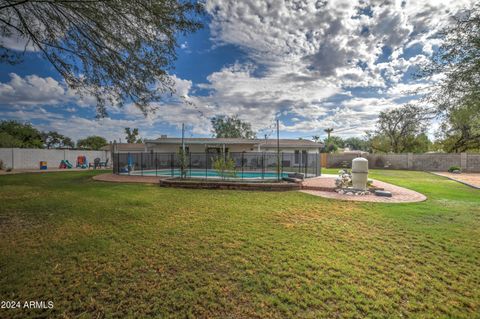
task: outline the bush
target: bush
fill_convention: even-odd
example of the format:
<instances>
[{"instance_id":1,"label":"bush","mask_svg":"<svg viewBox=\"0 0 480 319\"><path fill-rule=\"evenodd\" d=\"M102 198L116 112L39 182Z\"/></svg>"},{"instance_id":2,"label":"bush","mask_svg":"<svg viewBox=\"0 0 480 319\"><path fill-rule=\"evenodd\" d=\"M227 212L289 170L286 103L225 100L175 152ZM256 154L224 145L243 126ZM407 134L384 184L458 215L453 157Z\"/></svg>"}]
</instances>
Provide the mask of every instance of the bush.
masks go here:
<instances>
[{"instance_id":1,"label":"bush","mask_svg":"<svg viewBox=\"0 0 480 319\"><path fill-rule=\"evenodd\" d=\"M179 155L180 177L182 178L186 178L187 172L187 166L188 166L187 162L188 160L186 151L184 152L181 148L178 154Z\"/></svg>"},{"instance_id":2,"label":"bush","mask_svg":"<svg viewBox=\"0 0 480 319\"><path fill-rule=\"evenodd\" d=\"M451 166L448 170L448 172L459 171L461 171L461 168L457 166Z\"/></svg>"},{"instance_id":3,"label":"bush","mask_svg":"<svg viewBox=\"0 0 480 319\"><path fill-rule=\"evenodd\" d=\"M4 170L5 168L5 166L2 160L0 160L0 170Z\"/></svg>"},{"instance_id":4,"label":"bush","mask_svg":"<svg viewBox=\"0 0 480 319\"><path fill-rule=\"evenodd\" d=\"M227 177L234 177L236 176L236 172L235 167L236 167L235 162L231 157L223 156L218 156L216 159L212 158L213 164L213 168L218 172L220 176L224 179Z\"/></svg>"}]
</instances>

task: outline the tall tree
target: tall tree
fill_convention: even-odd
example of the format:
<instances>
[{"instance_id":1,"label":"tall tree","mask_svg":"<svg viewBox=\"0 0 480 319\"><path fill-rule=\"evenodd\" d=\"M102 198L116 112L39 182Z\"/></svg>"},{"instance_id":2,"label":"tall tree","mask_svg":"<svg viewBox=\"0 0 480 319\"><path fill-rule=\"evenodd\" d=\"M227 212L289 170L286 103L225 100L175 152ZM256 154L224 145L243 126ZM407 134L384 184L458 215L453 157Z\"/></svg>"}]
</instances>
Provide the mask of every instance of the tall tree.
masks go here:
<instances>
[{"instance_id":1,"label":"tall tree","mask_svg":"<svg viewBox=\"0 0 480 319\"><path fill-rule=\"evenodd\" d=\"M431 118L431 112L415 105L407 104L402 107L386 111L380 113L375 133L371 137L371 145L374 150L385 152L401 153L404 152L419 152L417 138L424 138L421 135L425 133L428 123ZM428 149L422 150L427 151Z\"/></svg>"},{"instance_id":2,"label":"tall tree","mask_svg":"<svg viewBox=\"0 0 480 319\"><path fill-rule=\"evenodd\" d=\"M430 61L422 67L421 77L431 77L437 75L440 80L430 89L425 100L426 103L435 107L438 116L442 123L438 134L444 150L455 152L473 150L479 150L480 133L478 129L480 113L480 4L476 4L472 9L454 18L454 23L443 30L443 42Z\"/></svg>"},{"instance_id":3,"label":"tall tree","mask_svg":"<svg viewBox=\"0 0 480 319\"><path fill-rule=\"evenodd\" d=\"M423 65L420 75L426 77L437 75L442 75L436 84L429 93L427 101L433 104L439 112L447 110L454 109L468 101L480 101L480 4L477 4L473 9L462 13L462 14L453 18L454 23L446 27L441 33L443 40L442 44L429 61Z\"/></svg>"},{"instance_id":4,"label":"tall tree","mask_svg":"<svg viewBox=\"0 0 480 319\"><path fill-rule=\"evenodd\" d=\"M127 128L125 128L126 139L127 143L142 143L142 139L141 138L137 138L139 134L138 128L134 128L132 131L128 126Z\"/></svg>"},{"instance_id":5,"label":"tall tree","mask_svg":"<svg viewBox=\"0 0 480 319\"><path fill-rule=\"evenodd\" d=\"M256 137L256 135L251 128L251 124L243 121L238 118L238 116L228 117L215 117L211 119L212 128L212 132L216 138L241 138L252 139Z\"/></svg>"},{"instance_id":6,"label":"tall tree","mask_svg":"<svg viewBox=\"0 0 480 319\"><path fill-rule=\"evenodd\" d=\"M28 123L20 123L16 121L10 120L8 121L0 121L0 147L10 147L33 148L43 148L43 142L41 132Z\"/></svg>"},{"instance_id":7,"label":"tall tree","mask_svg":"<svg viewBox=\"0 0 480 319\"><path fill-rule=\"evenodd\" d=\"M97 101L97 116L106 116L106 103L121 104L125 101L132 101L144 114L152 109L151 103L160 100L164 94L174 92L174 83L167 73L176 57L177 34L192 32L202 27L197 15L203 12L202 3L185 0L173 0L155 1L145 0L133 1L127 0L105 1L60 1L50 0L40 1L0 0L0 38L23 39L27 45L33 45L64 79L68 86L82 93L94 96ZM21 52L11 50L0 43L0 62L17 63L21 60Z\"/></svg>"},{"instance_id":8,"label":"tall tree","mask_svg":"<svg viewBox=\"0 0 480 319\"><path fill-rule=\"evenodd\" d=\"M43 132L42 135L42 139L47 149L54 148L72 148L74 147L74 143L70 138L63 135L55 131L51 131L47 132Z\"/></svg>"},{"instance_id":9,"label":"tall tree","mask_svg":"<svg viewBox=\"0 0 480 319\"><path fill-rule=\"evenodd\" d=\"M78 140L77 143L77 147L79 148L95 150L99 150L102 147L108 144L105 138L98 136L90 136L86 138Z\"/></svg>"},{"instance_id":10,"label":"tall tree","mask_svg":"<svg viewBox=\"0 0 480 319\"><path fill-rule=\"evenodd\" d=\"M325 131L324 132L328 133L327 134L327 141L331 140L330 139L331 133L335 130L332 128L327 128L323 130Z\"/></svg>"},{"instance_id":11,"label":"tall tree","mask_svg":"<svg viewBox=\"0 0 480 319\"><path fill-rule=\"evenodd\" d=\"M321 152L326 153L336 152L339 148L344 148L345 146L344 140L339 136L328 136L328 137L324 139L324 145L322 149L321 148ZM329 130L331 134L332 131L333 133L333 129L326 129L325 131Z\"/></svg>"},{"instance_id":12,"label":"tall tree","mask_svg":"<svg viewBox=\"0 0 480 319\"><path fill-rule=\"evenodd\" d=\"M356 137L350 137L345 139L344 140L343 142L345 147L348 147L352 150L365 151L369 151L368 142L364 139Z\"/></svg>"},{"instance_id":13,"label":"tall tree","mask_svg":"<svg viewBox=\"0 0 480 319\"><path fill-rule=\"evenodd\" d=\"M438 135L443 151L450 152L480 151L480 104L476 103L470 103L462 106L462 107L453 109L449 111L445 121L441 125Z\"/></svg>"}]
</instances>

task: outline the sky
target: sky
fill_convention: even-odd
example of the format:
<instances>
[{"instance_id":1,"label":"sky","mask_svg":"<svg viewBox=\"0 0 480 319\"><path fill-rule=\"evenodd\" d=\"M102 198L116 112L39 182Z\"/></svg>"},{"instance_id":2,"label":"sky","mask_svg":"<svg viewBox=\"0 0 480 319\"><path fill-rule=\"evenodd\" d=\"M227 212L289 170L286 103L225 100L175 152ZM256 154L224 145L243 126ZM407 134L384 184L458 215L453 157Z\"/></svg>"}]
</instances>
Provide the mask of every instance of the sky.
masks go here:
<instances>
[{"instance_id":1,"label":"sky","mask_svg":"<svg viewBox=\"0 0 480 319\"><path fill-rule=\"evenodd\" d=\"M125 140L124 127L139 128L141 137L152 139L161 135L180 136L182 123L186 124L186 137L211 137L210 117L238 115L242 120L251 123L258 137L275 137L275 120L279 120L281 138L310 138L314 135L325 137L324 128L334 128L334 135L345 137L363 135L365 131L374 129L379 112L398 107L421 98L412 92L434 83L435 79L426 80L415 77L419 65L429 59L442 42L438 32L452 21L451 17L472 6L473 2L460 0L414 1L367 1L363 0L311 1L205 0L207 15L203 18L204 28L192 34L178 36L178 58L169 75L174 79L177 97L158 103L158 110L146 117L129 102L122 108L108 106L109 117L95 119L95 100L91 97L78 95L66 86L63 80L48 62L32 48L28 49L22 63L15 66L0 64L0 120L11 119L30 123L44 131L54 130L76 140L91 135L102 135L110 141ZM18 39L0 39L6 47L19 50L24 48Z\"/></svg>"}]
</instances>

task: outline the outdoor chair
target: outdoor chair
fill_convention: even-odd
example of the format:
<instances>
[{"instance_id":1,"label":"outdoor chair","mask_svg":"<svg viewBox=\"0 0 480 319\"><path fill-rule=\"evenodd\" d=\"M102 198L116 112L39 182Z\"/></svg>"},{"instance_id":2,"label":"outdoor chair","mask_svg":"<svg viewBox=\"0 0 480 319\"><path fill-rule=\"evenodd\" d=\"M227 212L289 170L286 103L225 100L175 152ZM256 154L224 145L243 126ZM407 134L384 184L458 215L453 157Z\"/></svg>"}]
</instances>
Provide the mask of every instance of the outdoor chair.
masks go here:
<instances>
[{"instance_id":1,"label":"outdoor chair","mask_svg":"<svg viewBox=\"0 0 480 319\"><path fill-rule=\"evenodd\" d=\"M100 160L101 162L100 158L95 158L93 163L89 163L89 167L93 167L95 169L98 167L100 167Z\"/></svg>"},{"instance_id":2,"label":"outdoor chair","mask_svg":"<svg viewBox=\"0 0 480 319\"><path fill-rule=\"evenodd\" d=\"M109 160L107 157L106 161L102 162L100 160L99 165L99 167L103 167L106 168L108 164Z\"/></svg>"}]
</instances>

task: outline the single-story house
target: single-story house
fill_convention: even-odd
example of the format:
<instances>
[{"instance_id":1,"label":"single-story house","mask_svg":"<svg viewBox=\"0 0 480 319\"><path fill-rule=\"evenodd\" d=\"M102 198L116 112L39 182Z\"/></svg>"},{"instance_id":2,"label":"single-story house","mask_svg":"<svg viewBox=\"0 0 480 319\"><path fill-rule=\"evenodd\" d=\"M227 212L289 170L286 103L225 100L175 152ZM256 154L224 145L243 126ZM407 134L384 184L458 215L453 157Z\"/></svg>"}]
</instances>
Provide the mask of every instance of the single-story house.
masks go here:
<instances>
[{"instance_id":1,"label":"single-story house","mask_svg":"<svg viewBox=\"0 0 480 319\"><path fill-rule=\"evenodd\" d=\"M186 151L194 153L214 153L231 152L235 153L246 152L277 152L277 139L254 139L232 138L185 138L184 140ZM287 153L319 153L322 144L308 140L298 139L280 139L279 144L280 152ZM182 146L182 138L177 138L162 137L154 140L144 140L147 152L172 153L178 153Z\"/></svg>"},{"instance_id":2,"label":"single-story house","mask_svg":"<svg viewBox=\"0 0 480 319\"><path fill-rule=\"evenodd\" d=\"M100 149L106 151L110 151L113 153L134 153L147 152L146 144L142 143L109 143L111 144L105 146Z\"/></svg>"},{"instance_id":3,"label":"single-story house","mask_svg":"<svg viewBox=\"0 0 480 319\"><path fill-rule=\"evenodd\" d=\"M207 154L221 154L228 153L238 161L245 161L245 165L254 166L259 166L258 161L265 161L265 165L269 167L275 165L276 155L268 157L267 153L271 153L275 154L277 151L277 139L253 139L231 138L185 138L184 141L186 151L191 154L192 166L204 167L201 163ZM163 136L157 139L146 140L141 144L124 144L114 143L109 146L113 153L127 153L131 154L134 161L143 160L149 161L162 154L178 154L182 148L182 138ZM320 150L323 144L308 140L298 139L280 139L278 147L281 153L282 167L295 167L316 165ZM147 156L145 158L139 157L141 153L148 153L155 154L155 157ZM159 165L163 165L162 161L168 161L170 157L162 156Z\"/></svg>"},{"instance_id":4,"label":"single-story house","mask_svg":"<svg viewBox=\"0 0 480 319\"><path fill-rule=\"evenodd\" d=\"M186 151L192 153L214 153L218 154L222 153L277 152L277 139L254 139L232 138L185 138L184 141ZM305 162L309 154L318 154L323 144L308 140L298 139L279 139L279 146L280 152L284 154L291 154L291 164L301 164ZM182 138L171 138L163 136L154 140L144 140L147 152L168 153L178 153L182 147Z\"/></svg>"}]
</instances>

